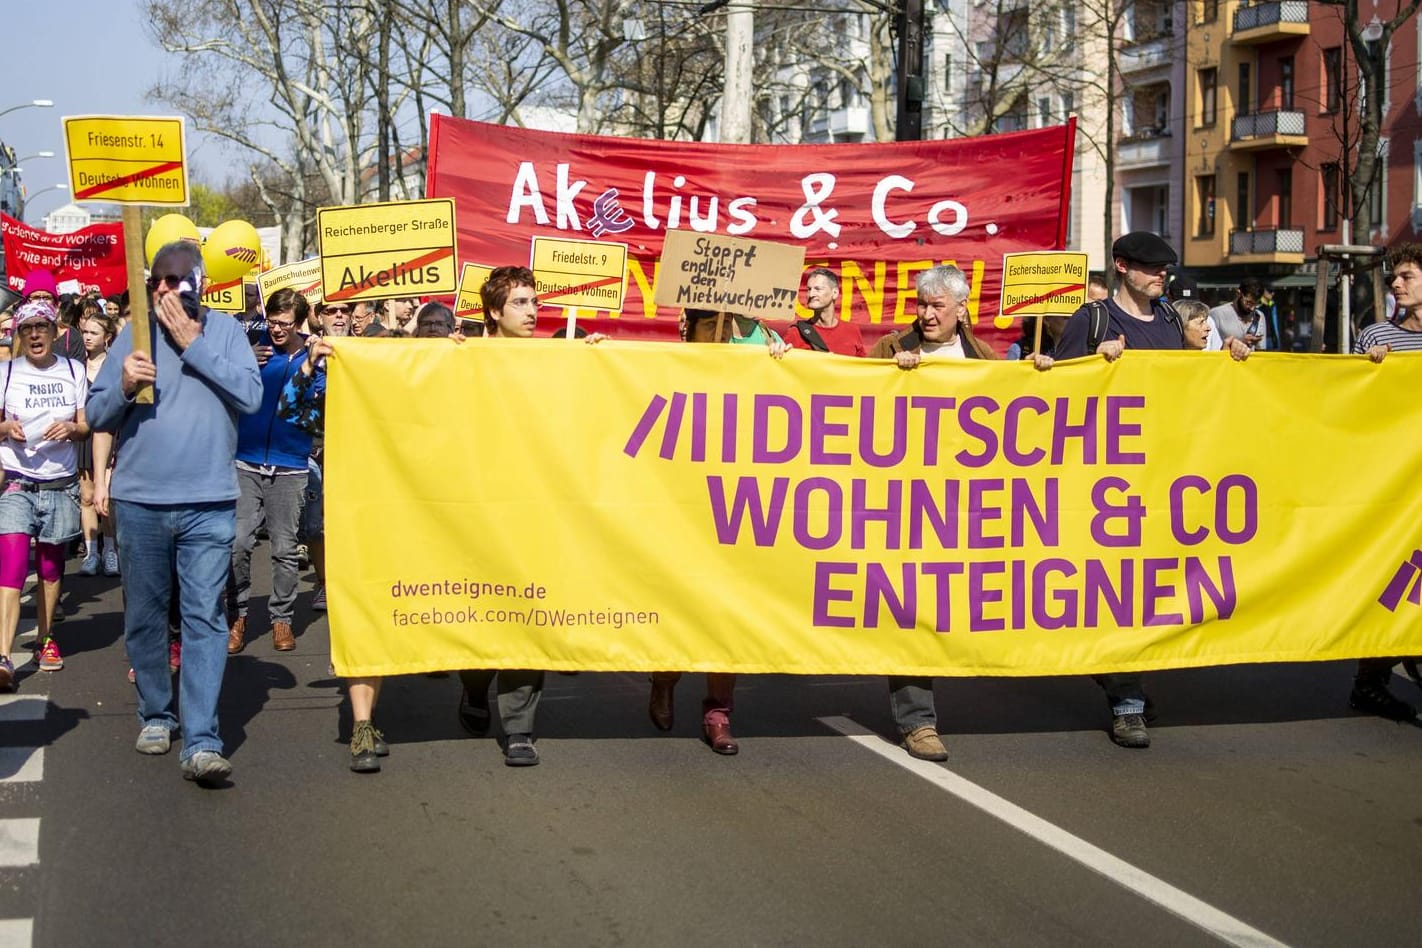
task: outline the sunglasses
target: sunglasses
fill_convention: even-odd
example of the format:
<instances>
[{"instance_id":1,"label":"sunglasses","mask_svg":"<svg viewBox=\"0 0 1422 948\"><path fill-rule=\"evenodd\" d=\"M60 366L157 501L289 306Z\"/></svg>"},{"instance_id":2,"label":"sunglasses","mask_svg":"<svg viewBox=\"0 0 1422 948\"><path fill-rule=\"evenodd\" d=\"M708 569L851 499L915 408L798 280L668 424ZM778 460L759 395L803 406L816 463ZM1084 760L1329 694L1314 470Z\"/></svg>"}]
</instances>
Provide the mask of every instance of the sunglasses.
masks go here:
<instances>
[{"instance_id":1,"label":"sunglasses","mask_svg":"<svg viewBox=\"0 0 1422 948\"><path fill-rule=\"evenodd\" d=\"M159 286L166 285L169 290L176 290L180 286L184 278L179 275L173 275L169 274L164 276L153 275L148 278L147 285L150 290L156 290Z\"/></svg>"},{"instance_id":2,"label":"sunglasses","mask_svg":"<svg viewBox=\"0 0 1422 948\"><path fill-rule=\"evenodd\" d=\"M343 305L324 305L321 311L323 315L329 313L348 313L351 311L351 307Z\"/></svg>"}]
</instances>

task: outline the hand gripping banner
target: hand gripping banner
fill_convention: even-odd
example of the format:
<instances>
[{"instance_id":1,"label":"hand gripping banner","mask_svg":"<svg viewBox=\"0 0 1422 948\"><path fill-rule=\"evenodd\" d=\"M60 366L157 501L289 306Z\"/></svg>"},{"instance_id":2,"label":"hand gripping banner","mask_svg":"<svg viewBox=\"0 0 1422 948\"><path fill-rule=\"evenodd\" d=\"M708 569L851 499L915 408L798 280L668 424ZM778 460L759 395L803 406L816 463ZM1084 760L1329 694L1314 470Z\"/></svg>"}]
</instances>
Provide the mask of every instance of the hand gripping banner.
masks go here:
<instances>
[{"instance_id":1,"label":"hand gripping banner","mask_svg":"<svg viewBox=\"0 0 1422 948\"><path fill-rule=\"evenodd\" d=\"M1238 365L1223 354L1134 352L1111 365L1092 357L1038 373L1028 364L928 361L911 372L883 362L794 353L777 363L756 347L646 343L561 344L540 340L339 340L330 367L326 495L333 659L342 675L396 674L468 667L819 674L1046 675L1422 653L1422 450L1411 411L1377 411L1377 405L1406 405L1422 385L1422 355L1392 354L1381 367L1360 358L1267 354ZM1237 405L1263 406L1241 427Z\"/></svg>"}]
</instances>

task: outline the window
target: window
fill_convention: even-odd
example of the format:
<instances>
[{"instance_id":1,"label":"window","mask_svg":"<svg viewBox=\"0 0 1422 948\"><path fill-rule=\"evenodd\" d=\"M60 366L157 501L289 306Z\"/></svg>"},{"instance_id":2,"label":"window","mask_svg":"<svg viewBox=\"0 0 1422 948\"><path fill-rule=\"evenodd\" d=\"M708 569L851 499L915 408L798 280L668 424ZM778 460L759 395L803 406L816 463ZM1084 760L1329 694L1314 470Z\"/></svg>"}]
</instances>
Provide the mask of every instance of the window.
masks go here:
<instances>
[{"instance_id":1,"label":"window","mask_svg":"<svg viewBox=\"0 0 1422 948\"><path fill-rule=\"evenodd\" d=\"M998 17L997 36L997 45L1000 50L1000 61L1012 63L1025 61L1031 48L1030 41L1031 33L1028 20L1028 8L1024 6L1003 13Z\"/></svg>"},{"instance_id":2,"label":"window","mask_svg":"<svg viewBox=\"0 0 1422 948\"><path fill-rule=\"evenodd\" d=\"M1238 65L1238 86L1236 106L1239 115L1250 115L1253 100L1251 76L1251 63L1243 62Z\"/></svg>"},{"instance_id":3,"label":"window","mask_svg":"<svg viewBox=\"0 0 1422 948\"><path fill-rule=\"evenodd\" d=\"M1290 229L1292 225L1292 168L1284 168L1277 171L1277 219L1276 226L1280 229Z\"/></svg>"},{"instance_id":4,"label":"window","mask_svg":"<svg viewBox=\"0 0 1422 948\"><path fill-rule=\"evenodd\" d=\"M1212 67L1197 70L1197 78L1199 89L1200 113L1199 125L1203 127L1210 127L1215 125L1217 120L1216 93L1218 74L1217 68Z\"/></svg>"},{"instance_id":5,"label":"window","mask_svg":"<svg viewBox=\"0 0 1422 948\"><path fill-rule=\"evenodd\" d=\"M952 93L952 83L953 61L952 54L945 55L944 66L944 93Z\"/></svg>"},{"instance_id":6,"label":"window","mask_svg":"<svg viewBox=\"0 0 1422 948\"><path fill-rule=\"evenodd\" d=\"M1046 97L1038 98L1038 103L1039 125L1045 127L1051 124L1051 108L1050 99Z\"/></svg>"},{"instance_id":7,"label":"window","mask_svg":"<svg viewBox=\"0 0 1422 948\"><path fill-rule=\"evenodd\" d=\"M1069 117L1074 111L1074 93L1066 92L1061 95L1061 102L1062 114L1064 118Z\"/></svg>"},{"instance_id":8,"label":"window","mask_svg":"<svg viewBox=\"0 0 1422 948\"><path fill-rule=\"evenodd\" d=\"M1237 176L1237 183L1235 203L1235 225L1237 229L1248 230L1253 228L1253 216L1250 201L1250 176L1248 172L1239 172Z\"/></svg>"},{"instance_id":9,"label":"window","mask_svg":"<svg viewBox=\"0 0 1422 948\"><path fill-rule=\"evenodd\" d=\"M1219 10L1219 0L1203 0L1201 7L1200 23L1213 23L1217 21Z\"/></svg>"},{"instance_id":10,"label":"window","mask_svg":"<svg viewBox=\"0 0 1422 948\"><path fill-rule=\"evenodd\" d=\"M1322 60L1324 73L1323 84L1325 92L1324 99L1324 111L1330 113L1340 111L1342 100L1342 47L1331 47L1323 50Z\"/></svg>"},{"instance_id":11,"label":"window","mask_svg":"<svg viewBox=\"0 0 1422 948\"><path fill-rule=\"evenodd\" d=\"M1340 171L1338 163L1325 163L1320 169L1320 184L1322 207L1322 231L1334 231L1338 228L1340 188Z\"/></svg>"},{"instance_id":12,"label":"window","mask_svg":"<svg viewBox=\"0 0 1422 948\"><path fill-rule=\"evenodd\" d=\"M1211 175L1195 177L1198 209L1198 217L1196 223L1196 237L1202 237L1214 236L1215 231L1215 177Z\"/></svg>"},{"instance_id":13,"label":"window","mask_svg":"<svg viewBox=\"0 0 1422 948\"><path fill-rule=\"evenodd\" d=\"M1292 110L1294 106L1294 93L1295 89L1294 72L1294 56L1289 56L1279 57L1278 64L1280 87L1280 108L1284 110Z\"/></svg>"}]
</instances>

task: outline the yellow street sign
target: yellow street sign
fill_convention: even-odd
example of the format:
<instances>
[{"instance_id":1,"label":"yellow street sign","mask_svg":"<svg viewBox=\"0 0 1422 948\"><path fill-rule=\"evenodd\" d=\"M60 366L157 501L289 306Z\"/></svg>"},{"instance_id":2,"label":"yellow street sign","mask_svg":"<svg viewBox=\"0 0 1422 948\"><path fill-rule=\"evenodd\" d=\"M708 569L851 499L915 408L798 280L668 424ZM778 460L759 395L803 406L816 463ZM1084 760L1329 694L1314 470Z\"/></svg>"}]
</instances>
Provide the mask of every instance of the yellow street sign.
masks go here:
<instances>
[{"instance_id":1,"label":"yellow street sign","mask_svg":"<svg viewBox=\"0 0 1422 948\"><path fill-rule=\"evenodd\" d=\"M622 243L534 236L532 240L531 263L540 304L621 312L626 289L628 247Z\"/></svg>"},{"instance_id":2,"label":"yellow street sign","mask_svg":"<svg viewBox=\"0 0 1422 948\"><path fill-rule=\"evenodd\" d=\"M493 267L471 263L464 263L461 268L458 289L456 295L455 314L456 318L471 318L482 319L484 312L480 290L494 269Z\"/></svg>"},{"instance_id":3,"label":"yellow street sign","mask_svg":"<svg viewBox=\"0 0 1422 948\"><path fill-rule=\"evenodd\" d=\"M63 118L71 193L75 201L93 200L119 204L166 206L184 206L188 204L188 186L185 155L184 120L179 117L73 116Z\"/></svg>"},{"instance_id":4,"label":"yellow street sign","mask_svg":"<svg viewBox=\"0 0 1422 948\"><path fill-rule=\"evenodd\" d=\"M322 299L321 262L319 256L306 259L274 268L258 275L257 279L260 295L264 304L276 291L286 288L295 289L303 295L310 304L314 305Z\"/></svg>"},{"instance_id":5,"label":"yellow street sign","mask_svg":"<svg viewBox=\"0 0 1422 948\"><path fill-rule=\"evenodd\" d=\"M408 297L448 295L456 291L454 203L451 198L319 208L316 215L323 295L326 301L353 301Z\"/></svg>"},{"instance_id":6,"label":"yellow street sign","mask_svg":"<svg viewBox=\"0 0 1422 948\"><path fill-rule=\"evenodd\" d=\"M240 279L222 284L210 284L201 298L202 305L213 310L230 313L239 313L245 310L244 296L242 286L244 282Z\"/></svg>"},{"instance_id":7,"label":"yellow street sign","mask_svg":"<svg viewBox=\"0 0 1422 948\"><path fill-rule=\"evenodd\" d=\"M1070 315L1086 303L1086 289L1088 273L1088 258L1086 253L1066 252L1030 252L1004 255L1004 272L999 311L1004 319L1026 316Z\"/></svg>"}]
</instances>

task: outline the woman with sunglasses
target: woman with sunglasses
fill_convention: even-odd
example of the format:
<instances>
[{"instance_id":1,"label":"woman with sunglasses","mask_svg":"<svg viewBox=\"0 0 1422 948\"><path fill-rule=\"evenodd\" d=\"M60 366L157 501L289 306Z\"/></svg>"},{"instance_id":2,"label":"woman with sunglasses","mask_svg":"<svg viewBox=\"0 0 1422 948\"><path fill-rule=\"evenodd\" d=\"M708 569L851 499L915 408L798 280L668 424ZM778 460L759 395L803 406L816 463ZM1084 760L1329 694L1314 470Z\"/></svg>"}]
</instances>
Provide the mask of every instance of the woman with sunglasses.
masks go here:
<instances>
[{"instance_id":1,"label":"woman with sunglasses","mask_svg":"<svg viewBox=\"0 0 1422 948\"><path fill-rule=\"evenodd\" d=\"M0 497L0 690L13 690L14 668L10 653L18 624L21 589L29 569L31 539L36 540L36 565L41 593L36 602L40 670L58 671L64 663L52 634L52 620L59 597L65 546L81 533L76 443L90 436L84 406L89 386L83 364L55 354L57 314L49 300L35 300L21 304L15 316L16 356L3 371L3 418L0 422L0 463L7 479Z\"/></svg>"}]
</instances>

